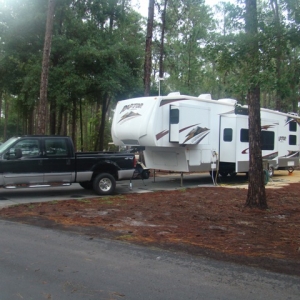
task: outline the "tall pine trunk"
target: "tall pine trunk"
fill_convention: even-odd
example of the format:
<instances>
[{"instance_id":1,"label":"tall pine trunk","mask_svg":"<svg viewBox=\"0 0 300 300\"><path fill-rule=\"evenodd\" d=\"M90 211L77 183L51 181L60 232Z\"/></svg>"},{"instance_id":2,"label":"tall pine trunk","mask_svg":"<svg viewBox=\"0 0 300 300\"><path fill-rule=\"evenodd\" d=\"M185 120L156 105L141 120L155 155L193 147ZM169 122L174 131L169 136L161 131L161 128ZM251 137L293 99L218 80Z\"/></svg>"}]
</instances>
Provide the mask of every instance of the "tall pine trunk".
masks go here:
<instances>
[{"instance_id":1,"label":"tall pine trunk","mask_svg":"<svg viewBox=\"0 0 300 300\"><path fill-rule=\"evenodd\" d=\"M164 59L164 39L165 35L166 19L166 12L168 0L165 0L164 4L164 8L162 14L162 21L161 38L160 51L159 68L159 78L163 78L164 76L164 69L163 65Z\"/></svg>"},{"instance_id":2,"label":"tall pine trunk","mask_svg":"<svg viewBox=\"0 0 300 300\"><path fill-rule=\"evenodd\" d=\"M48 80L49 66L51 47L52 38L53 24L55 5L55 0L49 0L48 3L47 19L44 45L43 56L42 69L41 78L40 91L40 95L37 112L37 121L36 134L46 134L46 128L47 122L46 118L47 114L47 102Z\"/></svg>"},{"instance_id":3,"label":"tall pine trunk","mask_svg":"<svg viewBox=\"0 0 300 300\"><path fill-rule=\"evenodd\" d=\"M263 167L261 147L261 129L260 106L260 93L259 72L259 49L257 33L258 33L257 10L257 5L256 0L245 0L246 4L245 27L248 44L248 66L250 82L249 83L248 95L249 119L249 178L248 191L246 203L246 206L251 207L258 207L262 209L267 208Z\"/></svg>"},{"instance_id":4,"label":"tall pine trunk","mask_svg":"<svg viewBox=\"0 0 300 300\"><path fill-rule=\"evenodd\" d=\"M152 59L152 38L153 32L154 12L154 0L149 0L148 16L147 29L146 44L145 53L144 74L144 95L149 97L150 93L151 79Z\"/></svg>"}]
</instances>

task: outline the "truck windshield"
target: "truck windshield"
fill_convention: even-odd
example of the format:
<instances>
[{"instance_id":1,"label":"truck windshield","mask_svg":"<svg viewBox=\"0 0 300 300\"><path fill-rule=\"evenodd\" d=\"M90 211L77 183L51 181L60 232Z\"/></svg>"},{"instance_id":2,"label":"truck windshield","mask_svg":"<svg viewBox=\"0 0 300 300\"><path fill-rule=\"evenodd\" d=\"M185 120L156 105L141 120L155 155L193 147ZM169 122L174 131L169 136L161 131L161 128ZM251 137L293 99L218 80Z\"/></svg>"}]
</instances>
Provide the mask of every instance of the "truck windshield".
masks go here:
<instances>
[{"instance_id":1,"label":"truck windshield","mask_svg":"<svg viewBox=\"0 0 300 300\"><path fill-rule=\"evenodd\" d=\"M12 145L15 141L19 139L18 137L13 137L11 138L4 143L0 145L0 152L1 154Z\"/></svg>"}]
</instances>

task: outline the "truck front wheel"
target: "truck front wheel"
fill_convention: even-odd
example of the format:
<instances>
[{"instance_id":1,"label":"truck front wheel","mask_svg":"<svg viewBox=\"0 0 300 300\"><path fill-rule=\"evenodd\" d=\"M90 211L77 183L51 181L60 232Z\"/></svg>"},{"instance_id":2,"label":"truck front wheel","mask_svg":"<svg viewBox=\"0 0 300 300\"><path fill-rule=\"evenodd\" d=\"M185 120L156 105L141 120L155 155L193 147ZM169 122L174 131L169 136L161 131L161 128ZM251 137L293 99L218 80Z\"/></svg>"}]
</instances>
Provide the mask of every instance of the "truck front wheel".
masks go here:
<instances>
[{"instance_id":1,"label":"truck front wheel","mask_svg":"<svg viewBox=\"0 0 300 300\"><path fill-rule=\"evenodd\" d=\"M93 181L93 188L95 192L99 195L107 195L111 194L115 191L116 183L115 179L114 178L111 174L107 173L102 173L98 175L97 175Z\"/></svg>"}]
</instances>

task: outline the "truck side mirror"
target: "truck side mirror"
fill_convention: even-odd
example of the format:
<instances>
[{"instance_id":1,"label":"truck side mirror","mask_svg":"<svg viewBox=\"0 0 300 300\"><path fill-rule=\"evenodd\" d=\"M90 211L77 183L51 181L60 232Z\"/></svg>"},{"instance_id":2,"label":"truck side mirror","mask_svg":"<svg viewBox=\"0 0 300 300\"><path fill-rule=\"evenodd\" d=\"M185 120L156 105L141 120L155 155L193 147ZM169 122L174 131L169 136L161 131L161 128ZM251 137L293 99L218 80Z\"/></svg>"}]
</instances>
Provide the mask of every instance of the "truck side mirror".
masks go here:
<instances>
[{"instance_id":1,"label":"truck side mirror","mask_svg":"<svg viewBox=\"0 0 300 300\"><path fill-rule=\"evenodd\" d=\"M17 159L22 157L22 150L20 148L16 148L18 149L15 149L15 159Z\"/></svg>"}]
</instances>

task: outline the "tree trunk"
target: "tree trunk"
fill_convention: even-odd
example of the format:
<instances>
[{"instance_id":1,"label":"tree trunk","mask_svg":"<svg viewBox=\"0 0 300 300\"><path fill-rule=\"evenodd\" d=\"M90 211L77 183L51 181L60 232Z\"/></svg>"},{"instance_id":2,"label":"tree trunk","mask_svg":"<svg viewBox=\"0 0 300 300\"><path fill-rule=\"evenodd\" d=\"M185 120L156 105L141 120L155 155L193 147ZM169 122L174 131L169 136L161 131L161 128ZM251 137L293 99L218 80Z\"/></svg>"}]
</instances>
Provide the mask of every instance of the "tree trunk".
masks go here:
<instances>
[{"instance_id":1,"label":"tree trunk","mask_svg":"<svg viewBox=\"0 0 300 300\"><path fill-rule=\"evenodd\" d=\"M96 124L94 130L93 136L95 136L94 143L93 147L94 151L98 151L99 147L99 142L100 134L96 134L100 132L101 121L101 117L99 123ZM98 120L100 115L101 105L101 100L99 96L96 100L96 106L95 110L96 114L96 119Z\"/></svg>"},{"instance_id":2,"label":"tree trunk","mask_svg":"<svg viewBox=\"0 0 300 300\"><path fill-rule=\"evenodd\" d=\"M153 32L154 12L154 0L149 0L148 14L147 29L146 44L145 53L144 74L144 95L149 97L150 93L151 74L152 62L152 38Z\"/></svg>"},{"instance_id":3,"label":"tree trunk","mask_svg":"<svg viewBox=\"0 0 300 300\"><path fill-rule=\"evenodd\" d=\"M77 137L76 132L77 114L77 100L76 96L72 95L71 94L73 106L72 109L72 125L71 130L72 130L71 134L75 149L77 149Z\"/></svg>"},{"instance_id":4,"label":"tree trunk","mask_svg":"<svg viewBox=\"0 0 300 300\"><path fill-rule=\"evenodd\" d=\"M49 66L52 38L53 24L55 5L55 0L49 0L48 3L47 21L45 37L43 54L42 71L41 76L40 93L40 97L38 105L37 116L37 134L46 134L46 126L47 122L46 118L47 112L47 101L48 79Z\"/></svg>"},{"instance_id":5,"label":"tree trunk","mask_svg":"<svg viewBox=\"0 0 300 300\"><path fill-rule=\"evenodd\" d=\"M99 133L99 150L102 151L103 151L104 147L104 140L105 124L107 112L110 102L110 97L107 95L105 95L103 100L102 105L101 121Z\"/></svg>"},{"instance_id":6,"label":"tree trunk","mask_svg":"<svg viewBox=\"0 0 300 300\"><path fill-rule=\"evenodd\" d=\"M0 92L0 120L2 119L1 115L2 117L2 109L3 97L3 93L1 89Z\"/></svg>"},{"instance_id":7,"label":"tree trunk","mask_svg":"<svg viewBox=\"0 0 300 300\"><path fill-rule=\"evenodd\" d=\"M248 67L250 80L248 94L249 120L249 178L248 191L246 203L246 206L251 207L258 207L266 210L267 206L265 187L263 168L261 146L261 133L260 104L260 89L258 77L259 77L259 47L257 37L258 28L257 17L257 9L256 0L245 0L246 2L245 29L248 40L249 57L248 55Z\"/></svg>"},{"instance_id":8,"label":"tree trunk","mask_svg":"<svg viewBox=\"0 0 300 300\"><path fill-rule=\"evenodd\" d=\"M28 119L28 134L30 135L34 134L34 108L33 110L29 112Z\"/></svg>"},{"instance_id":9,"label":"tree trunk","mask_svg":"<svg viewBox=\"0 0 300 300\"><path fill-rule=\"evenodd\" d=\"M80 127L80 149L83 153L83 147L84 149L83 142L83 123L82 108L82 98L80 98L79 103L79 107L80 105L79 109Z\"/></svg>"},{"instance_id":10,"label":"tree trunk","mask_svg":"<svg viewBox=\"0 0 300 300\"><path fill-rule=\"evenodd\" d=\"M274 15L275 30L276 42L276 48L275 46L276 54L276 82L277 80L276 89L276 96L275 109L280 111L282 107L281 102L281 97L280 95L282 87L281 81L282 71L282 41L282 35L280 23L279 9L278 2L277 0L271 0L270 3L271 4Z\"/></svg>"},{"instance_id":11,"label":"tree trunk","mask_svg":"<svg viewBox=\"0 0 300 300\"><path fill-rule=\"evenodd\" d=\"M4 103L5 108L4 125L4 129L3 136L5 142L7 139L7 126L8 122L9 108L9 102L6 95L5 94Z\"/></svg>"},{"instance_id":12,"label":"tree trunk","mask_svg":"<svg viewBox=\"0 0 300 300\"><path fill-rule=\"evenodd\" d=\"M56 122L57 116L56 109L57 111L56 106L56 100L54 99L53 98L50 104L50 133L51 135L55 135L56 133Z\"/></svg>"},{"instance_id":13,"label":"tree trunk","mask_svg":"<svg viewBox=\"0 0 300 300\"><path fill-rule=\"evenodd\" d=\"M166 11L168 0L165 0L164 4L164 8L162 14L162 22L161 37L160 52L159 69L159 78L163 78L164 76L164 69L163 65L164 57L164 38L165 34L166 18Z\"/></svg>"}]
</instances>

